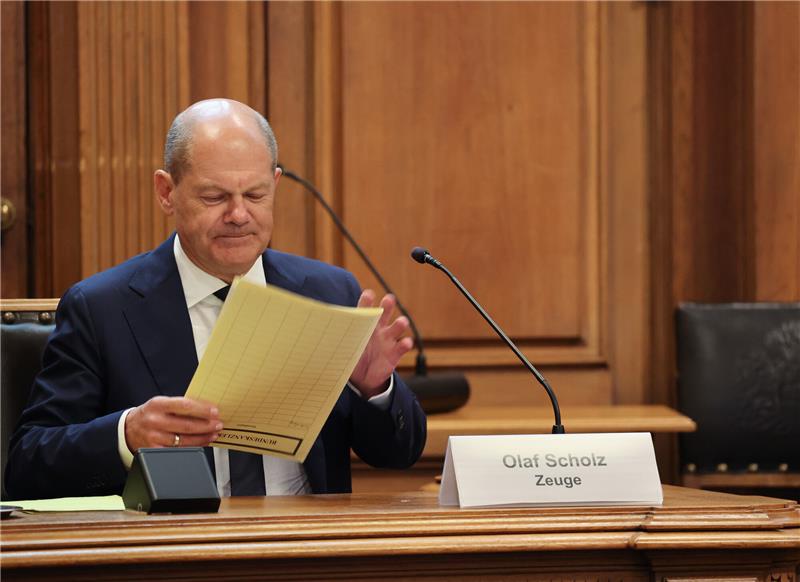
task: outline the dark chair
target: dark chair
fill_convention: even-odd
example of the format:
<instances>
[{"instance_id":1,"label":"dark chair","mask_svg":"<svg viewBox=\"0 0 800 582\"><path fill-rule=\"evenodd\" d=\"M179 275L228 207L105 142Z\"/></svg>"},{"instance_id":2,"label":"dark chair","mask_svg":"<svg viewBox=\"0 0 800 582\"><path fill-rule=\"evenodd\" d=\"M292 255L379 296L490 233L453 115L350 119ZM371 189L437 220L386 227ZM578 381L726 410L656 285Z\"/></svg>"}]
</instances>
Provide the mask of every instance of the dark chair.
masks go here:
<instances>
[{"instance_id":1,"label":"dark chair","mask_svg":"<svg viewBox=\"0 0 800 582\"><path fill-rule=\"evenodd\" d=\"M40 369L42 352L49 336L54 328L54 312L58 301L54 299L42 300L3 300L0 304L2 315L0 326L0 440L0 484L4 475L10 437L27 402L33 380ZM5 497L5 490L3 485L3 497Z\"/></svg>"},{"instance_id":2,"label":"dark chair","mask_svg":"<svg viewBox=\"0 0 800 582\"><path fill-rule=\"evenodd\" d=\"M690 487L775 493L778 487L796 497L800 487L800 303L698 304L681 304L677 312L677 348L679 408L697 422L697 432L680 436L680 450L683 484Z\"/></svg>"}]
</instances>

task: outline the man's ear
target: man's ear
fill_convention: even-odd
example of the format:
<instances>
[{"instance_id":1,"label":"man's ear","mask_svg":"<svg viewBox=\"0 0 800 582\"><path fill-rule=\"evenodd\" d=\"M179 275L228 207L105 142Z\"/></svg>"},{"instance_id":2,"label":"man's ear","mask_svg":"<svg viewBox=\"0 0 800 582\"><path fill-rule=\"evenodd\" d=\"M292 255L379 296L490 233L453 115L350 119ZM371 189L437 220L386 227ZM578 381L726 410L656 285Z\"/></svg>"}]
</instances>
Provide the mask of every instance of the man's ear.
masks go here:
<instances>
[{"instance_id":1,"label":"man's ear","mask_svg":"<svg viewBox=\"0 0 800 582\"><path fill-rule=\"evenodd\" d=\"M274 176L274 181L276 188L282 174L282 170L279 166L275 169Z\"/></svg>"},{"instance_id":2,"label":"man's ear","mask_svg":"<svg viewBox=\"0 0 800 582\"><path fill-rule=\"evenodd\" d=\"M172 216L174 213L174 206L172 196L175 186L169 173L163 170L157 170L154 174L154 188L160 207L167 216Z\"/></svg>"}]
</instances>

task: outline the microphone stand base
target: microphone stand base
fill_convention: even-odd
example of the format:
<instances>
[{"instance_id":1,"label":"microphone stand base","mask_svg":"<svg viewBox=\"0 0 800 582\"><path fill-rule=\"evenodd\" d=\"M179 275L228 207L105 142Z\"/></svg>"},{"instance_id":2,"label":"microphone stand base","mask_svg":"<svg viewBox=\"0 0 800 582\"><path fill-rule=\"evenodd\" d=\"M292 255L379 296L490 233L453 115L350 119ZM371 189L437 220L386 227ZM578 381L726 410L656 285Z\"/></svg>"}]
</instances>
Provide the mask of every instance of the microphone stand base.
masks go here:
<instances>
[{"instance_id":1,"label":"microphone stand base","mask_svg":"<svg viewBox=\"0 0 800 582\"><path fill-rule=\"evenodd\" d=\"M413 391L426 414L434 414L452 411L461 407L468 401L470 393L469 383L463 374L455 373L436 373L429 375L415 375L403 378L408 387Z\"/></svg>"}]
</instances>

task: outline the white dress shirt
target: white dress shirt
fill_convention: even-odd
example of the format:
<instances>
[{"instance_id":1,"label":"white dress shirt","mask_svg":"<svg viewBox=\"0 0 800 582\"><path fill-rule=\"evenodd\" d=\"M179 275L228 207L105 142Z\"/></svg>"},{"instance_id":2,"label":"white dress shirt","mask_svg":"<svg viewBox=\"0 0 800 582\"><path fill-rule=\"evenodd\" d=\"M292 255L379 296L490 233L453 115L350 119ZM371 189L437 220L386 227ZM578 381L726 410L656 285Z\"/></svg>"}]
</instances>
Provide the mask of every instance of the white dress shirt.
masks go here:
<instances>
[{"instance_id":1,"label":"white dress shirt","mask_svg":"<svg viewBox=\"0 0 800 582\"><path fill-rule=\"evenodd\" d=\"M194 264L187 256L183 250L177 234L174 241L174 252L190 318L198 361L202 358L214 326L224 303L213 294L229 284L207 273ZM295 495L312 493L303 464L285 459L262 454L267 495ZM228 449L213 447L217 486L220 496L231 496L230 471L228 457ZM129 470L133 461L133 456L126 443L124 433L125 421L130 409L123 412L118 425L118 449L123 462ZM259 258L242 278L246 280L263 285L267 282L262 262ZM369 399L370 403L384 410L388 408L393 387L393 379L388 389L382 393ZM353 391L360 394L352 384L347 384Z\"/></svg>"}]
</instances>

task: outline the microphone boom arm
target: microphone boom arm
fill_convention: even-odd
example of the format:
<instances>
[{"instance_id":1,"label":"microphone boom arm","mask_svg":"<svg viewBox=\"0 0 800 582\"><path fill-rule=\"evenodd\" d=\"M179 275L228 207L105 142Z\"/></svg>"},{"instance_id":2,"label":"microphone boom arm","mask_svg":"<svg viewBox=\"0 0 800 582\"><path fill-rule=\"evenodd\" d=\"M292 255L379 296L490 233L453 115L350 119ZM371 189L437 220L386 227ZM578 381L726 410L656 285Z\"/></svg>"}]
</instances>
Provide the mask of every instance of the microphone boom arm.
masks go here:
<instances>
[{"instance_id":1,"label":"microphone boom arm","mask_svg":"<svg viewBox=\"0 0 800 582\"><path fill-rule=\"evenodd\" d=\"M284 175L305 187L316 198L351 245L356 251L387 293L392 294L395 298L398 310L408 319L417 351L415 366L415 374L422 376L427 375L427 365L422 338L412 318L397 296L361 248L356 242L350 232L319 191L308 181L289 170L279 165Z\"/></svg>"},{"instance_id":2,"label":"microphone boom arm","mask_svg":"<svg viewBox=\"0 0 800 582\"><path fill-rule=\"evenodd\" d=\"M562 424L560 410L556 396L546 379L531 363L474 298L461 283L442 263L427 252L416 247L412 253L412 257L419 262L429 264L445 273L459 290L489 324L495 332L507 345L524 365L545 389L553 407L555 423L552 430L552 434L564 434L565 430Z\"/></svg>"}]
</instances>

